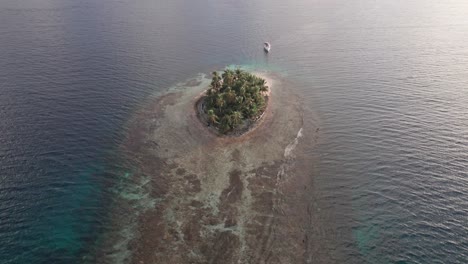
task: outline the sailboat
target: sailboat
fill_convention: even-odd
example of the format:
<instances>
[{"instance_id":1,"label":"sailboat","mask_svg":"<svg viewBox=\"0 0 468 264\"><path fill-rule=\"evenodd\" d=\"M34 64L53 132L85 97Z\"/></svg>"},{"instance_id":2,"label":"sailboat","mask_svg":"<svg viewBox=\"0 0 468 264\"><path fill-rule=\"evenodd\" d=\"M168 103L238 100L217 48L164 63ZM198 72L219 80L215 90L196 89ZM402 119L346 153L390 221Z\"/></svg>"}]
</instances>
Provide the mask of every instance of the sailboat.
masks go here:
<instances>
[{"instance_id":1,"label":"sailboat","mask_svg":"<svg viewBox=\"0 0 468 264\"><path fill-rule=\"evenodd\" d=\"M264 50L267 52L269 52L271 48L271 46L269 42L265 42L264 45Z\"/></svg>"}]
</instances>

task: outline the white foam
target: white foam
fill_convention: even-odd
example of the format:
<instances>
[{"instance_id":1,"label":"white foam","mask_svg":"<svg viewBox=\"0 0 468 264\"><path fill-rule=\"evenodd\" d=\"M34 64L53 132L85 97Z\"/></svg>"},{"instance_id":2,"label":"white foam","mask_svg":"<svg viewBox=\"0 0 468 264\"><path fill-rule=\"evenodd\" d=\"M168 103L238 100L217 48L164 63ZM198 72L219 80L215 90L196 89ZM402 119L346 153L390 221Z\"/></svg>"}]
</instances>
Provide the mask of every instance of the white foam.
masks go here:
<instances>
[{"instance_id":1,"label":"white foam","mask_svg":"<svg viewBox=\"0 0 468 264\"><path fill-rule=\"evenodd\" d=\"M297 135L293 141L289 144L286 147L284 151L284 156L285 158L289 158L291 156L292 152L296 147L299 141L299 140L302 136L302 132L303 128L300 128L300 129L297 134Z\"/></svg>"}]
</instances>

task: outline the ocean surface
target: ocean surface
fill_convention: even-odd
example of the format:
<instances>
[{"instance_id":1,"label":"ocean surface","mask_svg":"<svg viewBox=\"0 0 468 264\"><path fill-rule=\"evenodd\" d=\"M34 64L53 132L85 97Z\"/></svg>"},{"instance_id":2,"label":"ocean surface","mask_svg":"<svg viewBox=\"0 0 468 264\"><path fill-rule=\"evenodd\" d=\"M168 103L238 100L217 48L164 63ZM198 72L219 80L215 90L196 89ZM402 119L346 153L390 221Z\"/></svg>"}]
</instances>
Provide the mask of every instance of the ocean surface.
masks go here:
<instances>
[{"instance_id":1,"label":"ocean surface","mask_svg":"<svg viewBox=\"0 0 468 264\"><path fill-rule=\"evenodd\" d=\"M306 154L314 164L312 192L327 228L316 230L318 236L329 239L336 245L325 250L330 263L468 263L468 2L461 0L415 0L405 1L383 0L300 0L288 1L270 0L184 1L138 0L17 0L0 2L0 263L93 263L97 254L115 254L116 263L124 259L126 244L113 245L108 234L114 232L130 239L134 235L127 225L115 225L116 211L126 217L122 200L134 207L151 206L151 202L145 203L144 183L131 180L136 167L119 152L132 116L149 98L157 96L186 80L231 65L274 72L294 83L290 92L300 94L305 122L315 122L319 129L318 145L311 144ZM272 43L272 52L266 56L261 48L264 41Z\"/></svg>"}]
</instances>

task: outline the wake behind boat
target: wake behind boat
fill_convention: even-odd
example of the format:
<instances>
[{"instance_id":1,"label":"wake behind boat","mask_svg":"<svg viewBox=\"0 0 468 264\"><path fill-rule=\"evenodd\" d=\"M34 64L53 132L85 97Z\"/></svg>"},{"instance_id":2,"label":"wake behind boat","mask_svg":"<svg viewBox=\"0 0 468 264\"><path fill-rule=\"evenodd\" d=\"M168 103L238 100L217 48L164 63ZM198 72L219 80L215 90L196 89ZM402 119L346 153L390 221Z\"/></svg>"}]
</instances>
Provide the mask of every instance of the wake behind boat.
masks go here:
<instances>
[{"instance_id":1,"label":"wake behind boat","mask_svg":"<svg viewBox=\"0 0 468 264\"><path fill-rule=\"evenodd\" d=\"M269 50L270 52L271 46L269 42L265 42L264 45L264 49L268 54Z\"/></svg>"}]
</instances>

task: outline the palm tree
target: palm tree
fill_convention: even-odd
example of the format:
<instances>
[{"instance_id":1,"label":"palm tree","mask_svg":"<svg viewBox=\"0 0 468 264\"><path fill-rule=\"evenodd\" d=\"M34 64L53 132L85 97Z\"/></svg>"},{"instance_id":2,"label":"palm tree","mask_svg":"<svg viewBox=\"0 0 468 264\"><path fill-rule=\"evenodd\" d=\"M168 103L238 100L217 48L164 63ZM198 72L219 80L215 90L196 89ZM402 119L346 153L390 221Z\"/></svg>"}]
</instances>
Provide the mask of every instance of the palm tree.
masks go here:
<instances>
[{"instance_id":1,"label":"palm tree","mask_svg":"<svg viewBox=\"0 0 468 264\"><path fill-rule=\"evenodd\" d=\"M238 79L242 79L243 75L242 77L243 74L243 71L239 68L237 68L235 72L237 80Z\"/></svg>"},{"instance_id":2,"label":"palm tree","mask_svg":"<svg viewBox=\"0 0 468 264\"><path fill-rule=\"evenodd\" d=\"M253 117L257 115L258 111L258 109L256 105L254 105L249 109L249 113L250 117Z\"/></svg>"},{"instance_id":3,"label":"palm tree","mask_svg":"<svg viewBox=\"0 0 468 264\"><path fill-rule=\"evenodd\" d=\"M234 79L234 74L232 70L228 69L222 74L223 80L223 84L225 84L225 88L232 86Z\"/></svg>"},{"instance_id":4,"label":"palm tree","mask_svg":"<svg viewBox=\"0 0 468 264\"><path fill-rule=\"evenodd\" d=\"M239 90L239 95L245 97L246 93L246 89L244 85L242 85Z\"/></svg>"},{"instance_id":5,"label":"palm tree","mask_svg":"<svg viewBox=\"0 0 468 264\"><path fill-rule=\"evenodd\" d=\"M207 113L208 117L208 121L212 124L213 124L213 125L218 123L218 118L215 113L213 109L209 109Z\"/></svg>"},{"instance_id":6,"label":"palm tree","mask_svg":"<svg viewBox=\"0 0 468 264\"><path fill-rule=\"evenodd\" d=\"M263 92L267 92L268 90L268 86L266 84L265 80L262 80L262 81L259 86L260 87L260 91Z\"/></svg>"},{"instance_id":7,"label":"palm tree","mask_svg":"<svg viewBox=\"0 0 468 264\"><path fill-rule=\"evenodd\" d=\"M265 104L265 100L263 96L259 95L256 95L255 98L256 105L259 109L263 108Z\"/></svg>"},{"instance_id":8,"label":"palm tree","mask_svg":"<svg viewBox=\"0 0 468 264\"><path fill-rule=\"evenodd\" d=\"M237 111L234 111L231 115L232 122L234 126L235 127L240 124L242 123L242 117L243 119L241 112Z\"/></svg>"},{"instance_id":9,"label":"palm tree","mask_svg":"<svg viewBox=\"0 0 468 264\"><path fill-rule=\"evenodd\" d=\"M226 132L232 129L232 119L230 115L224 115L221 120L221 128L222 132Z\"/></svg>"},{"instance_id":10,"label":"palm tree","mask_svg":"<svg viewBox=\"0 0 468 264\"><path fill-rule=\"evenodd\" d=\"M235 102L236 98L236 94L232 89L228 88L225 91L226 101L231 104Z\"/></svg>"},{"instance_id":11,"label":"palm tree","mask_svg":"<svg viewBox=\"0 0 468 264\"><path fill-rule=\"evenodd\" d=\"M250 97L247 97L244 102L244 106L245 110L248 110L250 107L251 106L254 104L254 100Z\"/></svg>"},{"instance_id":12,"label":"palm tree","mask_svg":"<svg viewBox=\"0 0 468 264\"><path fill-rule=\"evenodd\" d=\"M217 96L215 100L215 103L218 108L221 109L225 106L225 101L222 95L223 94L217 94Z\"/></svg>"},{"instance_id":13,"label":"palm tree","mask_svg":"<svg viewBox=\"0 0 468 264\"><path fill-rule=\"evenodd\" d=\"M211 88L207 90L207 96L210 97L215 93L214 88Z\"/></svg>"},{"instance_id":14,"label":"palm tree","mask_svg":"<svg viewBox=\"0 0 468 264\"><path fill-rule=\"evenodd\" d=\"M221 78L218 73L218 72L215 71L211 74L213 74L213 76L211 84L212 88L216 89L214 90L218 90L220 89L222 84L221 83Z\"/></svg>"},{"instance_id":15,"label":"palm tree","mask_svg":"<svg viewBox=\"0 0 468 264\"><path fill-rule=\"evenodd\" d=\"M243 102L244 102L244 97L240 96L236 96L236 106L239 106L236 108L240 108L241 107Z\"/></svg>"}]
</instances>

